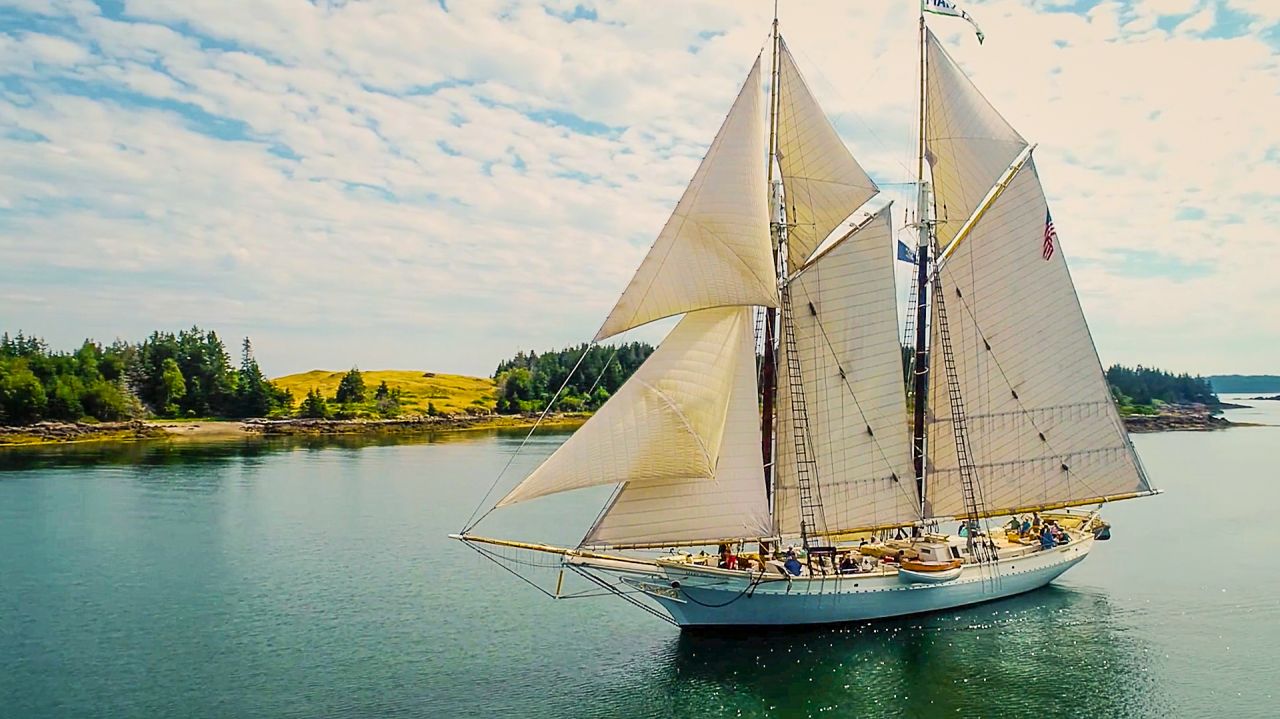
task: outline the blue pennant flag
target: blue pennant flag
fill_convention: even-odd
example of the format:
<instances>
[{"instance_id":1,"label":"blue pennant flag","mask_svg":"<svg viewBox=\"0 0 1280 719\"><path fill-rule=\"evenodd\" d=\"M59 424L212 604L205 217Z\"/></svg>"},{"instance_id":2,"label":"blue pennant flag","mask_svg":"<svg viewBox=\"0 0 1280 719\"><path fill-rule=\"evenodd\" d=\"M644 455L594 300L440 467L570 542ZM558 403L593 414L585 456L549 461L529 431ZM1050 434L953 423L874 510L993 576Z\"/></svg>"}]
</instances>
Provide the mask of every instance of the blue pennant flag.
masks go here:
<instances>
[{"instance_id":1,"label":"blue pennant flag","mask_svg":"<svg viewBox=\"0 0 1280 719\"><path fill-rule=\"evenodd\" d=\"M915 252L903 242L900 239L897 244L897 259L901 261L908 262L913 264L917 262L917 256Z\"/></svg>"}]
</instances>

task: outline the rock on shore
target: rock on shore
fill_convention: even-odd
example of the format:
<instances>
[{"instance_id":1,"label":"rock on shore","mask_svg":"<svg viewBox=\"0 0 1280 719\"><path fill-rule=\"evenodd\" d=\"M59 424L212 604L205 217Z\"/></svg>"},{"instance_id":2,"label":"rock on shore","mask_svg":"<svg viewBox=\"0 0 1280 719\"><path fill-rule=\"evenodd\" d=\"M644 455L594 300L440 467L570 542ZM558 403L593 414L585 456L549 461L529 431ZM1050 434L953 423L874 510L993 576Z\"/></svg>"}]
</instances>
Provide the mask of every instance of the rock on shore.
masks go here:
<instances>
[{"instance_id":1,"label":"rock on shore","mask_svg":"<svg viewBox=\"0 0 1280 719\"><path fill-rule=\"evenodd\" d=\"M55 442L68 442L98 440L125 440L160 437L166 434L163 429L138 420L121 422L85 423L45 421L23 426L0 426L0 445L16 445Z\"/></svg>"},{"instance_id":2,"label":"rock on shore","mask_svg":"<svg viewBox=\"0 0 1280 719\"><path fill-rule=\"evenodd\" d=\"M1157 415L1130 415L1122 418L1129 432L1136 433L1167 431L1213 430L1233 426L1232 422L1214 414L1215 409L1205 405L1163 405Z\"/></svg>"}]
</instances>

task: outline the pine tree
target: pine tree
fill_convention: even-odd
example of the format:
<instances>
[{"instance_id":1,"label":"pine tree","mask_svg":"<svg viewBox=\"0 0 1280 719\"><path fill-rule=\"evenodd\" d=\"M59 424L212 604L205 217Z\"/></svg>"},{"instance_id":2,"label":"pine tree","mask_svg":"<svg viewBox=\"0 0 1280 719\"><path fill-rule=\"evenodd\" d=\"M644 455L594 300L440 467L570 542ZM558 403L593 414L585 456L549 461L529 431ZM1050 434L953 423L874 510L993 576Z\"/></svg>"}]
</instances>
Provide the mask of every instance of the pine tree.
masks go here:
<instances>
[{"instance_id":1,"label":"pine tree","mask_svg":"<svg viewBox=\"0 0 1280 719\"><path fill-rule=\"evenodd\" d=\"M339 403L344 404L364 402L365 396L365 386L362 375L357 367L353 367L341 380L338 386L335 398Z\"/></svg>"},{"instance_id":2,"label":"pine tree","mask_svg":"<svg viewBox=\"0 0 1280 719\"><path fill-rule=\"evenodd\" d=\"M299 407L299 416L306 418L317 418L321 419L329 417L329 409L326 401L323 395L317 389L313 388L307 393L305 398Z\"/></svg>"},{"instance_id":3,"label":"pine tree","mask_svg":"<svg viewBox=\"0 0 1280 719\"><path fill-rule=\"evenodd\" d=\"M272 408L272 388L263 375L254 357L250 340L247 336L242 343L242 353L236 392L236 413L243 417L265 417Z\"/></svg>"}]
</instances>

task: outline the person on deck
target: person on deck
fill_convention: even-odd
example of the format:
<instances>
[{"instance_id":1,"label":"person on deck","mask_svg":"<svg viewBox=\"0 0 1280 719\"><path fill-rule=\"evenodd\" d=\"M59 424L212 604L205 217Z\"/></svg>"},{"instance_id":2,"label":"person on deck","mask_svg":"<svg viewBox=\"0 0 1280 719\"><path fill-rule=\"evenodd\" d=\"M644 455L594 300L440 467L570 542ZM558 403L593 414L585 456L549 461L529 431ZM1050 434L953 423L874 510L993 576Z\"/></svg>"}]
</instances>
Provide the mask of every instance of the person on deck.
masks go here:
<instances>
[{"instance_id":1,"label":"person on deck","mask_svg":"<svg viewBox=\"0 0 1280 719\"><path fill-rule=\"evenodd\" d=\"M732 548L727 543L720 545L720 561L718 566L724 569L728 569L732 570L737 568L737 558L733 553Z\"/></svg>"},{"instance_id":2,"label":"person on deck","mask_svg":"<svg viewBox=\"0 0 1280 719\"><path fill-rule=\"evenodd\" d=\"M1025 538L1030 534L1032 526L1030 519L1024 516L1021 525L1020 531L1020 535Z\"/></svg>"},{"instance_id":3,"label":"person on deck","mask_svg":"<svg viewBox=\"0 0 1280 719\"><path fill-rule=\"evenodd\" d=\"M788 552L784 567L789 574L793 576L800 576L803 569L794 552Z\"/></svg>"},{"instance_id":4,"label":"person on deck","mask_svg":"<svg viewBox=\"0 0 1280 719\"><path fill-rule=\"evenodd\" d=\"M845 554L839 566L839 570L840 574L850 574L857 573L859 570L858 564L854 560L852 554Z\"/></svg>"},{"instance_id":5,"label":"person on deck","mask_svg":"<svg viewBox=\"0 0 1280 719\"><path fill-rule=\"evenodd\" d=\"M1042 549L1052 549L1055 545L1055 539L1049 526L1045 525L1041 530L1040 537L1040 541Z\"/></svg>"}]
</instances>

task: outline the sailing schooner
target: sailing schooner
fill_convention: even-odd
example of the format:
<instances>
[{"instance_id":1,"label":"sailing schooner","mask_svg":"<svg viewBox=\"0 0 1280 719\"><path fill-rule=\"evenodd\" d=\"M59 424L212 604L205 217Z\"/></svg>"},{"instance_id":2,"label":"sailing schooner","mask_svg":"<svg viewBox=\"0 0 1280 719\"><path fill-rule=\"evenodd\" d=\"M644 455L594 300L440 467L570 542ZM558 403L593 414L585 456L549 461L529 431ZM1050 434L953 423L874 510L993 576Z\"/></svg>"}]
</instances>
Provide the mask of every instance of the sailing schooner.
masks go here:
<instances>
[{"instance_id":1,"label":"sailing schooner","mask_svg":"<svg viewBox=\"0 0 1280 719\"><path fill-rule=\"evenodd\" d=\"M684 315L652 355L601 409L542 464L489 510L589 486L614 485L614 495L576 548L558 547L477 536L472 521L455 538L493 559L498 547L559 554L560 566L681 627L815 624L894 616L970 604L1040 588L1081 560L1110 532L1095 510L1068 510L1155 494L1116 411L1058 240L1029 144L984 98L931 31L920 15L920 119L915 268L906 332L899 332L891 203L845 225L880 190L845 145L804 80L774 18L766 101L760 55L667 224L593 340L599 341L662 318ZM676 553L675 548L714 547L719 553ZM992 517L1012 517L1008 525L991 527ZM904 343L912 344L904 383Z\"/></svg>"}]
</instances>

